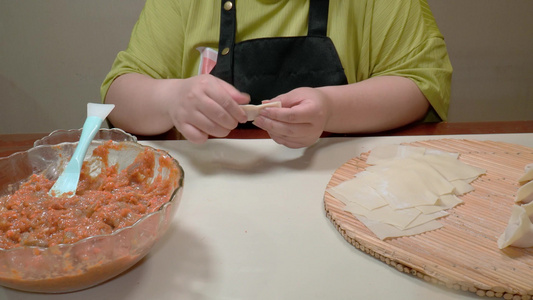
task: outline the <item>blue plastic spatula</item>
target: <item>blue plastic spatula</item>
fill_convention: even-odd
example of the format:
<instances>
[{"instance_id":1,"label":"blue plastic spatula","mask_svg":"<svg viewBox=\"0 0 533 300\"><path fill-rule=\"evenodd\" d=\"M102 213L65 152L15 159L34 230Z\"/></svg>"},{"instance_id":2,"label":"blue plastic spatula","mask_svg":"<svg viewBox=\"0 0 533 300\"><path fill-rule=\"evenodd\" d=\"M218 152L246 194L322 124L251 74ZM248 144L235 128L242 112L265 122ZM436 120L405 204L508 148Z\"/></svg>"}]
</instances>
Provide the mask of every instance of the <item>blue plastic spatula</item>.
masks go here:
<instances>
[{"instance_id":1,"label":"blue plastic spatula","mask_svg":"<svg viewBox=\"0 0 533 300\"><path fill-rule=\"evenodd\" d=\"M83 161L89 146L99 129L102 123L113 109L116 106L112 104L105 104L87 103L87 118L84 124L79 142L71 159L49 192L50 196L60 196L66 193L71 193L67 196L71 197L75 194L79 179Z\"/></svg>"}]
</instances>

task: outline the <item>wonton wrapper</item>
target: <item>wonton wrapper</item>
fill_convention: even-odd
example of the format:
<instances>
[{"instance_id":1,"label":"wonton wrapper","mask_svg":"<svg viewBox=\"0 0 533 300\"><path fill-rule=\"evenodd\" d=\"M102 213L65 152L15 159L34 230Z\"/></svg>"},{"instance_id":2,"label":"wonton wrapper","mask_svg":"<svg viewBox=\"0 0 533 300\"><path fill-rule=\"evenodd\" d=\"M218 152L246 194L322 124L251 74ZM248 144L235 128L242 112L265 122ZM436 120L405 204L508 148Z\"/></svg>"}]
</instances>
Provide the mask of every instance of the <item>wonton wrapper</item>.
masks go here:
<instances>
[{"instance_id":1,"label":"wonton wrapper","mask_svg":"<svg viewBox=\"0 0 533 300\"><path fill-rule=\"evenodd\" d=\"M345 204L344 210L349 212L361 221L380 239L418 234L443 227L436 219L447 216L446 210L454 207L463 201L455 196L470 192L474 189L469 183L486 171L469 165L458 160L459 154L440 151L411 146L397 145L378 146L370 152L366 162L371 165L364 171L355 174L353 179L347 180L334 187L327 189L330 194Z\"/></svg>"},{"instance_id":2,"label":"wonton wrapper","mask_svg":"<svg viewBox=\"0 0 533 300\"><path fill-rule=\"evenodd\" d=\"M425 152L425 148L412 146L396 145L384 145L375 148L371 151L366 161L369 165L375 165L381 162L396 159L418 156L422 156Z\"/></svg>"},{"instance_id":3,"label":"wonton wrapper","mask_svg":"<svg viewBox=\"0 0 533 300\"><path fill-rule=\"evenodd\" d=\"M247 116L249 122L255 120L259 114L261 110L267 107L281 107L281 102L277 101L275 102L271 102L263 104L257 105L251 105L249 104L245 105L241 105Z\"/></svg>"},{"instance_id":4,"label":"wonton wrapper","mask_svg":"<svg viewBox=\"0 0 533 300\"><path fill-rule=\"evenodd\" d=\"M355 216L380 239L383 240L389 238L408 236L420 234L429 231L435 230L443 227L442 223L435 220L426 223L415 227L404 230L399 229L389 224L384 223L377 221L369 219L363 216Z\"/></svg>"},{"instance_id":5,"label":"wonton wrapper","mask_svg":"<svg viewBox=\"0 0 533 300\"><path fill-rule=\"evenodd\" d=\"M368 210L372 210L389 204L371 187L360 182L357 178L353 178L353 179L343 182L338 185L334 188L327 191L334 197L340 200L345 204L354 203ZM352 195L357 195L357 197L352 197Z\"/></svg>"}]
</instances>

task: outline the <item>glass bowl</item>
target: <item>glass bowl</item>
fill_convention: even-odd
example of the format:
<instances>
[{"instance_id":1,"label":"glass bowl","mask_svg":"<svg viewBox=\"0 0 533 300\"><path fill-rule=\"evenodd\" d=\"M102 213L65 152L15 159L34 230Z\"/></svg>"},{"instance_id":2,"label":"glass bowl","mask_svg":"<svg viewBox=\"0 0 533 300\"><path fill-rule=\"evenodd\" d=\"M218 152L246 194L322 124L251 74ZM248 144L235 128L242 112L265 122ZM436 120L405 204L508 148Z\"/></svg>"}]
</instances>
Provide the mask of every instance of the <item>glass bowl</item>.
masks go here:
<instances>
[{"instance_id":1,"label":"glass bowl","mask_svg":"<svg viewBox=\"0 0 533 300\"><path fill-rule=\"evenodd\" d=\"M137 156L146 149L154 150L155 158L154 174L151 180L159 175L170 185L168 194L163 195L165 203L153 212L145 214L132 225L118 229L109 234L96 235L85 238L71 244L56 244L48 247L36 246L24 246L8 249L0 249L0 285L19 290L44 293L61 293L77 291L91 287L115 277L131 267L146 255L169 227L181 198L184 176L183 170L177 161L166 152L136 143L136 138L120 130L101 129L87 153L91 154L94 149L110 140L121 148L110 150L108 155L109 165L118 164L120 170L130 166ZM73 136L79 136L80 130L71 131L58 131L36 142L34 147L26 151L16 153L4 158L0 158L0 197L14 193L33 174L43 174L47 179L56 180L76 148L77 142L72 142ZM160 157L170 160L169 164L159 164ZM86 160L85 163L98 165L98 160ZM5 232L0 229L0 235Z\"/></svg>"},{"instance_id":2,"label":"glass bowl","mask_svg":"<svg viewBox=\"0 0 533 300\"><path fill-rule=\"evenodd\" d=\"M63 129L54 131L48 135L34 142L34 147L42 145L54 145L67 142L77 143L81 136L82 129L76 129L64 130ZM137 138L135 136L131 135L120 129L116 128L109 129L105 128L101 128L95 135L94 140L111 140L119 142L120 141L128 141L137 142Z\"/></svg>"}]
</instances>

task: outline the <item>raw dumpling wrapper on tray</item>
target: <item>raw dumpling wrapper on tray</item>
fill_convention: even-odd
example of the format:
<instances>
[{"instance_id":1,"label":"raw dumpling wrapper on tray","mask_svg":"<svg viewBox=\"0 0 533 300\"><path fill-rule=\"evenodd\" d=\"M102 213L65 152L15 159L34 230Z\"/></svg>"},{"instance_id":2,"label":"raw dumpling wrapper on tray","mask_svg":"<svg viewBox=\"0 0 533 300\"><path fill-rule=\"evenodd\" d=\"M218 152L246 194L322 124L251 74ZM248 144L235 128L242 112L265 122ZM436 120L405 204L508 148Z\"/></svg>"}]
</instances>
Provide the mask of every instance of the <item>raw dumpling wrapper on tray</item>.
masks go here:
<instances>
[{"instance_id":1,"label":"raw dumpling wrapper on tray","mask_svg":"<svg viewBox=\"0 0 533 300\"><path fill-rule=\"evenodd\" d=\"M504 232L498 239L498 247L502 249L509 246L524 248L533 247L533 164L530 164L525 167L525 174L519 180L520 183L525 183L518 189L515 200L516 204L512 208L512 213L507 226Z\"/></svg>"},{"instance_id":2,"label":"raw dumpling wrapper on tray","mask_svg":"<svg viewBox=\"0 0 533 300\"><path fill-rule=\"evenodd\" d=\"M372 150L367 159L366 163L371 165L363 171L356 174L353 178L327 190L331 195L346 205L344 210L352 214L376 235L380 239L413 235L441 228L442 224L436 220L449 214L445 211L463 202L457 196L470 192L474 188L469 184L486 171L469 165L458 160L459 154L428 149L421 147L398 145L379 146Z\"/></svg>"}]
</instances>

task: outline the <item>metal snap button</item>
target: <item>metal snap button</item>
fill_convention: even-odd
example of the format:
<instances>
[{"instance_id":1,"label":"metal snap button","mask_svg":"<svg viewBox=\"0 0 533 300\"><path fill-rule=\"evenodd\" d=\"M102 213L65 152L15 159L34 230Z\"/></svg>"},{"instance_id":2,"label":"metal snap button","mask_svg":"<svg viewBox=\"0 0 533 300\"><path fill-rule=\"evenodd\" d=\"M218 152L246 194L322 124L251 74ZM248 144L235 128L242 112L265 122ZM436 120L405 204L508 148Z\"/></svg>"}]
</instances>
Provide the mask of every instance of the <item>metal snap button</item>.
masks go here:
<instances>
[{"instance_id":1,"label":"metal snap button","mask_svg":"<svg viewBox=\"0 0 533 300\"><path fill-rule=\"evenodd\" d=\"M221 53L223 55L227 55L229 52L231 50L227 47L223 49Z\"/></svg>"},{"instance_id":2,"label":"metal snap button","mask_svg":"<svg viewBox=\"0 0 533 300\"><path fill-rule=\"evenodd\" d=\"M226 11L228 11L232 9L233 5L234 4L230 1L226 1L224 4L224 6L223 6Z\"/></svg>"}]
</instances>

